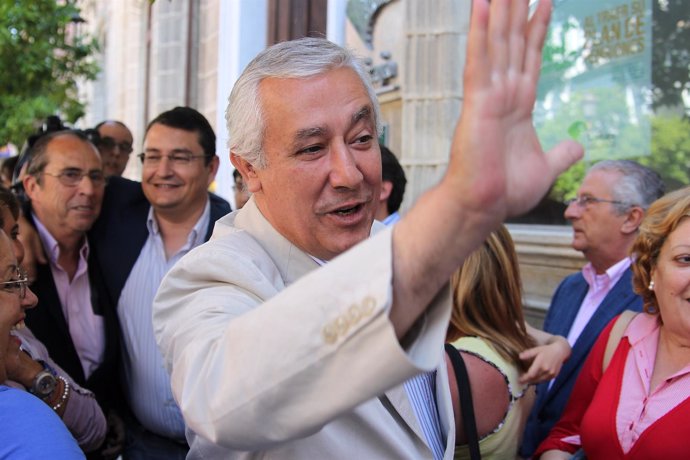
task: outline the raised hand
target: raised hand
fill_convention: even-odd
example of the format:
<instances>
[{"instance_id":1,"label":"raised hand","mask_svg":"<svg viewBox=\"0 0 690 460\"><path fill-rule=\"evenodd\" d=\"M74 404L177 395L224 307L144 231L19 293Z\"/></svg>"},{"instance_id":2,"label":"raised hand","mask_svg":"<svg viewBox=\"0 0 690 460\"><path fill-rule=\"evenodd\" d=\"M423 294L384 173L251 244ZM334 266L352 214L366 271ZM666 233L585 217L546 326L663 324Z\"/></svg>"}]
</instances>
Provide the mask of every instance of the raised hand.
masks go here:
<instances>
[{"instance_id":1,"label":"raised hand","mask_svg":"<svg viewBox=\"0 0 690 460\"><path fill-rule=\"evenodd\" d=\"M528 0L493 0L489 6L488 0L474 0L464 79L464 100L460 119L454 137L448 174L444 180L454 181L458 191L458 200L463 206L491 216L498 222L508 217L521 214L532 208L543 196L558 175L582 156L582 147L574 141L563 141L546 155L542 149L532 122L532 116L540 70L542 49L551 13L551 1L541 0L532 18L528 20Z\"/></svg>"}]
</instances>

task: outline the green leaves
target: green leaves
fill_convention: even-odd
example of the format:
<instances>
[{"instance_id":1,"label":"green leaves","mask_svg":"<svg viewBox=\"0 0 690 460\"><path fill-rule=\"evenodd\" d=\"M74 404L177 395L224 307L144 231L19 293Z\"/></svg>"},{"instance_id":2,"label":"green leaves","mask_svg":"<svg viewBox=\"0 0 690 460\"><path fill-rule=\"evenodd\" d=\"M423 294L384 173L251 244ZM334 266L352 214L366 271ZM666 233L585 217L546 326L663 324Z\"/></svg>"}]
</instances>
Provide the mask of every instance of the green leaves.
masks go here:
<instances>
[{"instance_id":1,"label":"green leaves","mask_svg":"<svg viewBox=\"0 0 690 460\"><path fill-rule=\"evenodd\" d=\"M99 68L92 56L100 49L96 40L78 31L79 8L70 2L63 4L54 0L36 0L29 2L17 0L0 0L0 65L3 70L0 75L0 146L8 141L20 146L47 115L58 114L71 124L84 114L84 103L78 99L77 81L92 80L96 78Z\"/></svg>"}]
</instances>

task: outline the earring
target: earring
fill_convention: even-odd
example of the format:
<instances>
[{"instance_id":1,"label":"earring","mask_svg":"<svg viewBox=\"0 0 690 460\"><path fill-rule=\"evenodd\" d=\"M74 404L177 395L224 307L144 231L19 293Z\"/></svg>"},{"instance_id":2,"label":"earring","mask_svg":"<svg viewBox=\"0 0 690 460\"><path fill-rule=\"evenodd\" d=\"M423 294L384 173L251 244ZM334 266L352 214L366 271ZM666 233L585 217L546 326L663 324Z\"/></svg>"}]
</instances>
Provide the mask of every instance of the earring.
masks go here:
<instances>
[{"instance_id":1,"label":"earring","mask_svg":"<svg viewBox=\"0 0 690 460\"><path fill-rule=\"evenodd\" d=\"M654 281L652 280L650 280L648 287L648 288L650 291L654 291Z\"/></svg>"}]
</instances>

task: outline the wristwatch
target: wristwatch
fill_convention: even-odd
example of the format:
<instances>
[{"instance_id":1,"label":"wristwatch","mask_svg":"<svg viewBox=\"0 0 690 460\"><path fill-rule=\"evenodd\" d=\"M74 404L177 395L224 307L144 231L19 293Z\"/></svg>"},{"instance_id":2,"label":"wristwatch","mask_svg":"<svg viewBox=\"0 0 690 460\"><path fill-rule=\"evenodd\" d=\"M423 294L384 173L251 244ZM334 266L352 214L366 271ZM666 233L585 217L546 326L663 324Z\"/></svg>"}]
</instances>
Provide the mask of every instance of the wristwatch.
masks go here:
<instances>
[{"instance_id":1,"label":"wristwatch","mask_svg":"<svg viewBox=\"0 0 690 460\"><path fill-rule=\"evenodd\" d=\"M39 360L44 367L45 368L35 376L32 386L28 391L41 399L45 399L51 395L57 386L57 378L47 365Z\"/></svg>"}]
</instances>

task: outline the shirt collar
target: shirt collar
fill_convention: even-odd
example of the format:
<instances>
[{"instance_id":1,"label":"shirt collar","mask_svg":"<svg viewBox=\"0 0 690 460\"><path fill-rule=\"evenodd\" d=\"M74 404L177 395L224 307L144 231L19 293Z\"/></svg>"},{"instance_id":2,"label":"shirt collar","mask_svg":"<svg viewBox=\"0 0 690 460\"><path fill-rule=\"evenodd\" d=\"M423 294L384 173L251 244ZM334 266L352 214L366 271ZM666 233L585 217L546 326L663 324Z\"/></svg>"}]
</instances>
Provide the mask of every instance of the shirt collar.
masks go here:
<instances>
[{"instance_id":1,"label":"shirt collar","mask_svg":"<svg viewBox=\"0 0 690 460\"><path fill-rule=\"evenodd\" d=\"M206 231L208 227L210 219L210 201L207 198L204 210L189 234L187 240L187 245L180 250L186 250L196 246L204 242ZM150 235L154 237L161 238L160 229L152 206L150 206L148 214L146 224Z\"/></svg>"},{"instance_id":2,"label":"shirt collar","mask_svg":"<svg viewBox=\"0 0 690 460\"><path fill-rule=\"evenodd\" d=\"M610 267L602 274L598 275L591 262L586 264L582 269L582 274L591 289L594 285L598 285L603 283L607 284L613 281L617 282L626 270L630 267L632 260L630 257L626 257Z\"/></svg>"},{"instance_id":3,"label":"shirt collar","mask_svg":"<svg viewBox=\"0 0 690 460\"><path fill-rule=\"evenodd\" d=\"M51 263L57 265L60 254L60 249L57 241L40 220L32 211L32 215L35 225L43 246L48 254ZM83 237L83 242L79 250L80 258L84 260L88 260L89 250L88 238Z\"/></svg>"}]
</instances>

